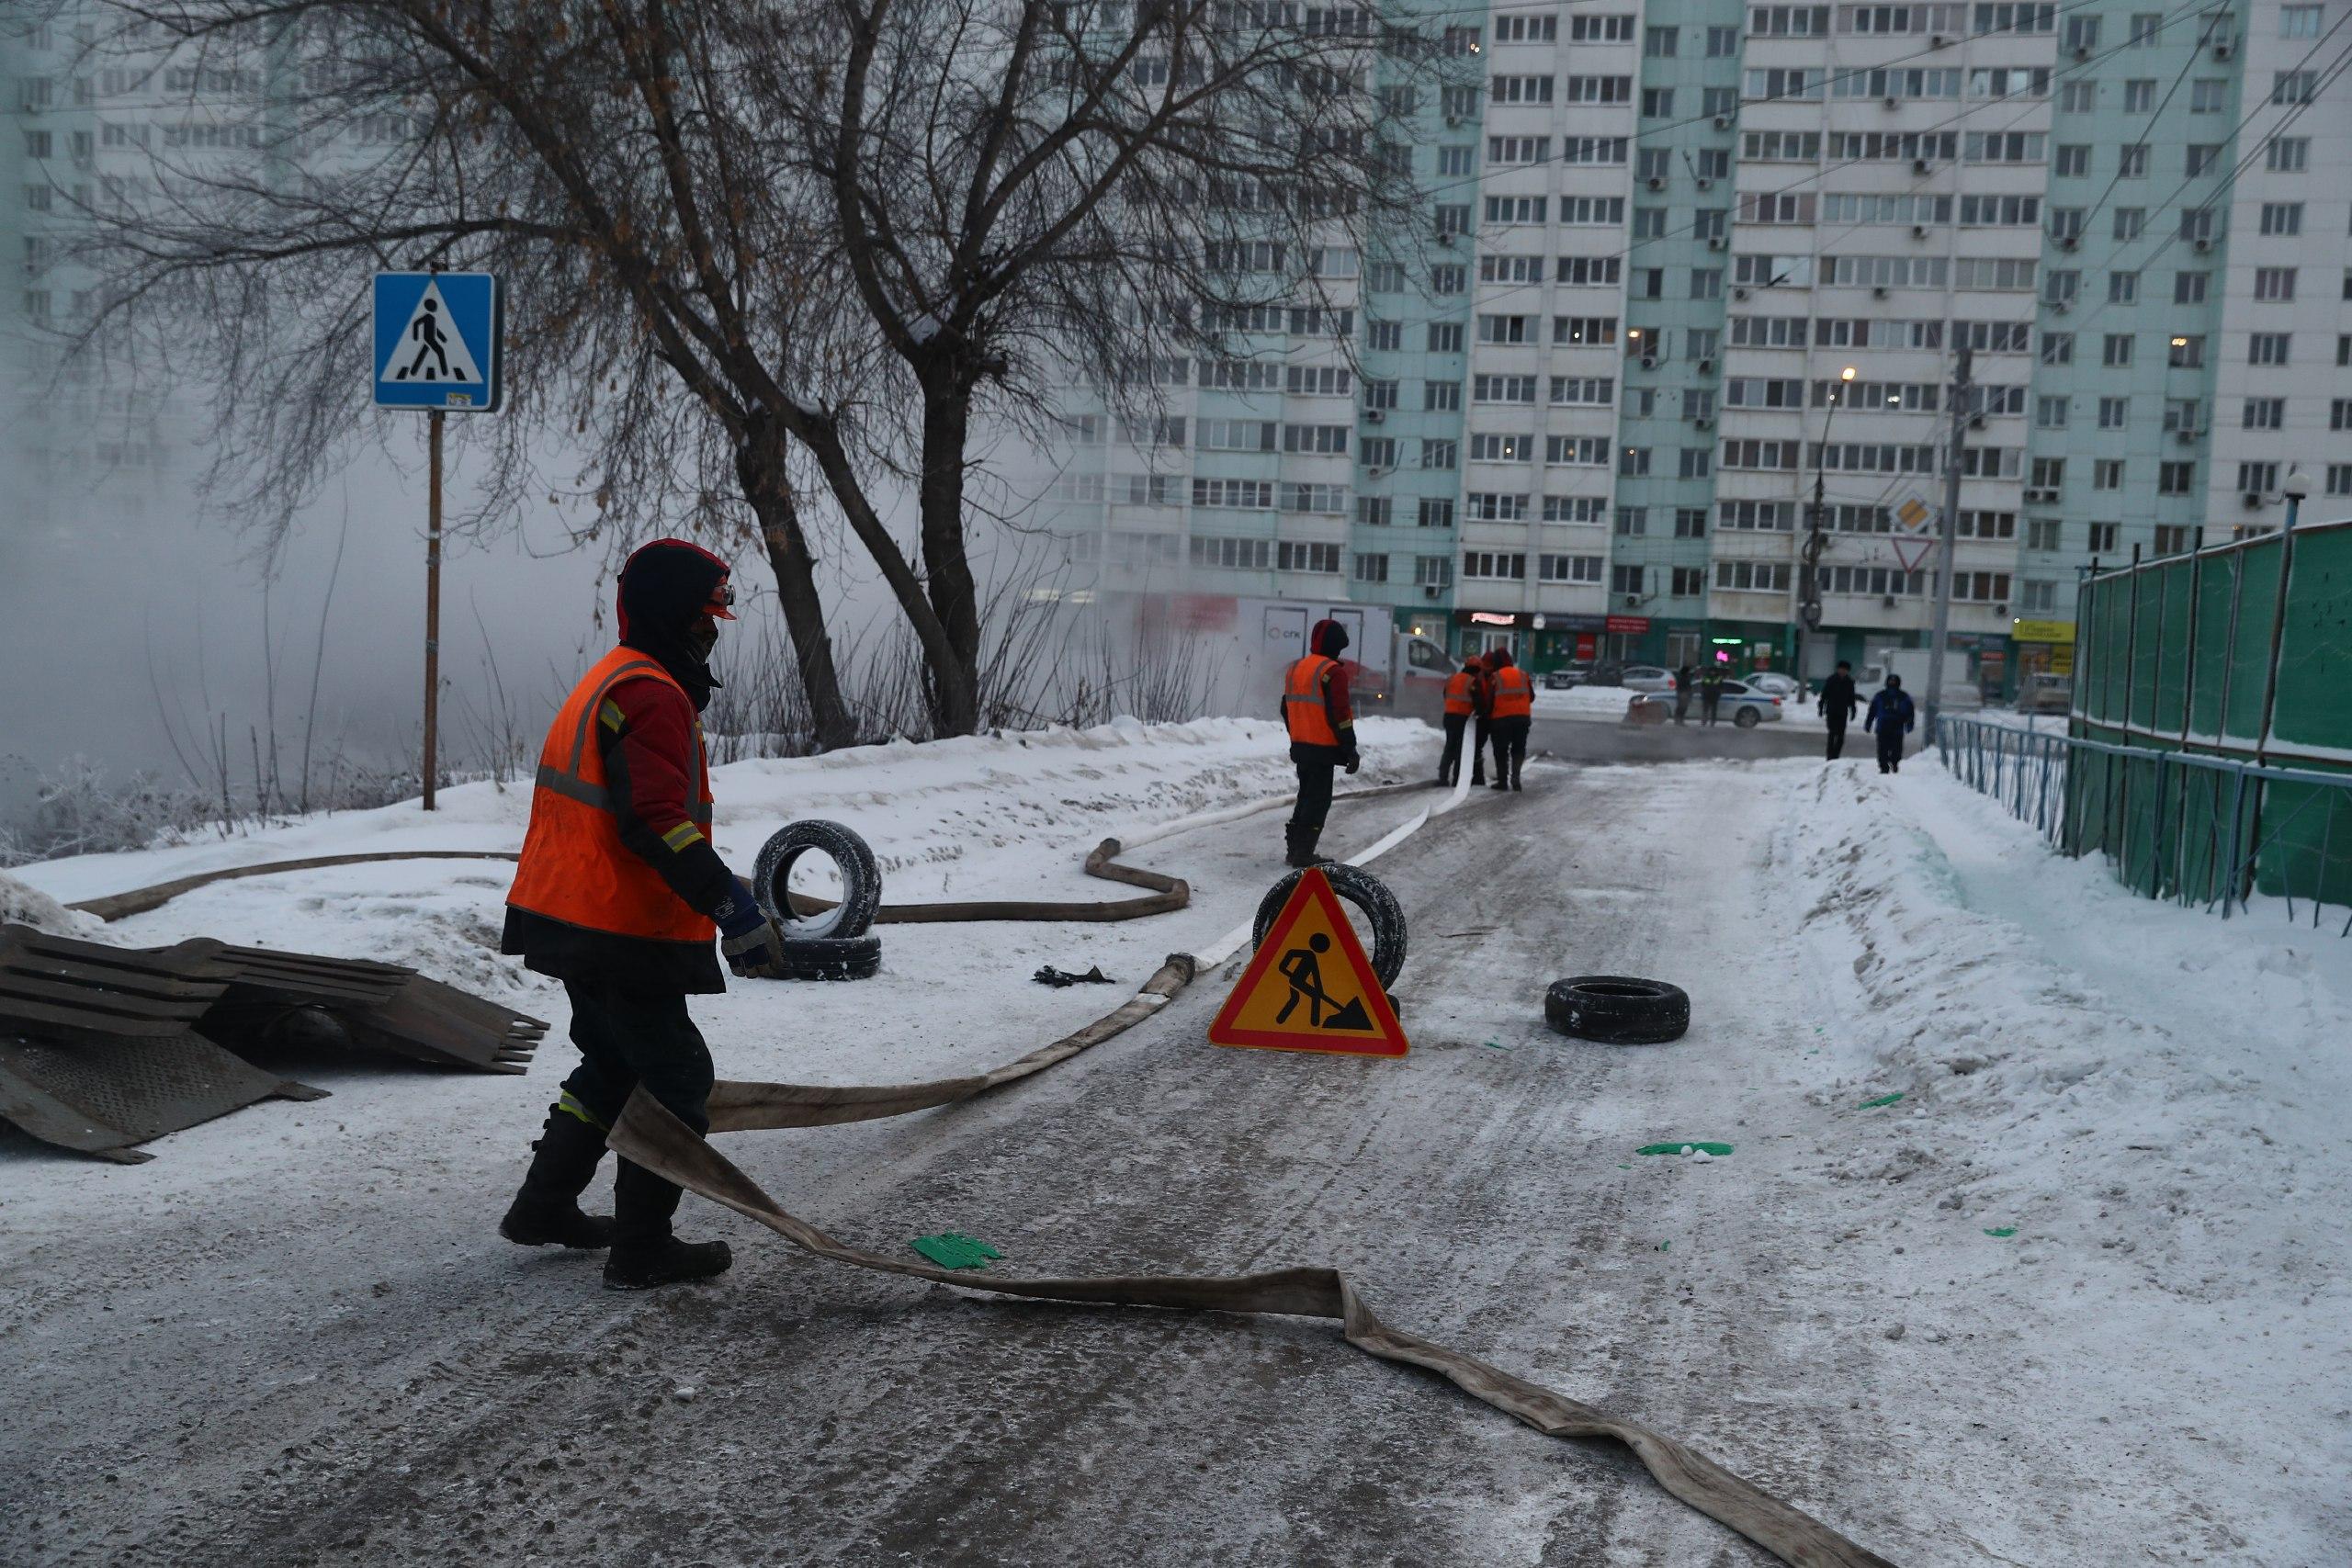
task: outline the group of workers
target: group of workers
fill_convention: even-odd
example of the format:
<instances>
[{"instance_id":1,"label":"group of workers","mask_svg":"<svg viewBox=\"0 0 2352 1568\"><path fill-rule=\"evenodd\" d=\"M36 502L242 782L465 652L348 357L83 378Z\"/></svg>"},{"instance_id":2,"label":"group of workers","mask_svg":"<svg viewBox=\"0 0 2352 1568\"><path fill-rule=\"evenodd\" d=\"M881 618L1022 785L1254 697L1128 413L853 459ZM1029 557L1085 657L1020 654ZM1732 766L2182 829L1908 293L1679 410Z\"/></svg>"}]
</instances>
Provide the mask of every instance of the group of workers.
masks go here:
<instances>
[{"instance_id":1,"label":"group of workers","mask_svg":"<svg viewBox=\"0 0 2352 1568\"><path fill-rule=\"evenodd\" d=\"M1534 688L1532 677L1516 664L1508 648L1497 647L1469 658L1449 677L1443 691L1444 745L1435 784L1449 787L1459 781L1464 731L1469 730L1472 741L1472 784L1485 784L1485 756L1490 742L1496 758L1492 789L1519 791L1532 716Z\"/></svg>"}]
</instances>

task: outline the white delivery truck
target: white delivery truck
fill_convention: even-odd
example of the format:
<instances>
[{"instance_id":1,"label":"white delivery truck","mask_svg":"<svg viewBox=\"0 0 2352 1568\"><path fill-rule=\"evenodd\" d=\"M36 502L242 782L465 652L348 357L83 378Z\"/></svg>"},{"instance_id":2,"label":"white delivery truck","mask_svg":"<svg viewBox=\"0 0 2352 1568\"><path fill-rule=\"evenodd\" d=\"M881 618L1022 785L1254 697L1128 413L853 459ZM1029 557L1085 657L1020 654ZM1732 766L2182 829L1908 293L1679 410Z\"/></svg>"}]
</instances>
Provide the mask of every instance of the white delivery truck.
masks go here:
<instances>
[{"instance_id":1,"label":"white delivery truck","mask_svg":"<svg viewBox=\"0 0 2352 1568\"><path fill-rule=\"evenodd\" d=\"M1888 671L1899 675L1917 706L1923 709L1926 705L1931 649L1885 649L1871 650L1857 675L1859 694L1865 703L1883 685ZM1983 702L1981 692L1968 672L1968 654L1957 649L1947 652L1940 707L1947 710L1979 708Z\"/></svg>"},{"instance_id":2,"label":"white delivery truck","mask_svg":"<svg viewBox=\"0 0 2352 1568\"><path fill-rule=\"evenodd\" d=\"M1309 628L1324 618L1335 621L1347 630L1350 644L1341 655L1359 715L1392 715L1434 720L1442 714L1443 685L1457 665L1438 642L1395 629L1387 606L1329 602L1242 598L1235 600L1227 666L1238 682L1237 710L1251 716L1277 714L1283 674L1305 653Z\"/></svg>"}]
</instances>

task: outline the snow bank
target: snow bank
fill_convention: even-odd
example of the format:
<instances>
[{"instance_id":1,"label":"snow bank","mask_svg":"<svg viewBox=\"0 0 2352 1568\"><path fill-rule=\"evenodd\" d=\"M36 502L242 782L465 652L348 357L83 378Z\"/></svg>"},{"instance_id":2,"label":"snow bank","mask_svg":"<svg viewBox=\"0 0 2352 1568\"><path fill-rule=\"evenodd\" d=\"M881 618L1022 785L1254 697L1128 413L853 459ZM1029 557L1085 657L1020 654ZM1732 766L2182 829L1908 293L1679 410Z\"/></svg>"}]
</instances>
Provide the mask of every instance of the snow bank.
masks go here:
<instances>
[{"instance_id":1,"label":"snow bank","mask_svg":"<svg viewBox=\"0 0 2352 1568\"><path fill-rule=\"evenodd\" d=\"M74 912L54 899L13 876L0 873L0 923L23 923L51 934L87 938L103 929L95 918Z\"/></svg>"}]
</instances>

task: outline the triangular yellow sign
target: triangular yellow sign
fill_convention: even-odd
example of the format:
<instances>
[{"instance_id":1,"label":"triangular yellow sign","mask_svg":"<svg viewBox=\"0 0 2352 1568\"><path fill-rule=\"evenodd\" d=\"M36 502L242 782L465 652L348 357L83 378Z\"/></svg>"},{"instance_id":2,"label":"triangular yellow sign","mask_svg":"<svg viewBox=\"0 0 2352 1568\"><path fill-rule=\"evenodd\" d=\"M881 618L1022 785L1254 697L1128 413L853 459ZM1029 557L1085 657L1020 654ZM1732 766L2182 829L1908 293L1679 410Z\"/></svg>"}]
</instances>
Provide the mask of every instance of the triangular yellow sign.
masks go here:
<instances>
[{"instance_id":1,"label":"triangular yellow sign","mask_svg":"<svg viewBox=\"0 0 2352 1568\"><path fill-rule=\"evenodd\" d=\"M1303 875L1209 1029L1209 1042L1221 1045L1391 1057L1406 1055L1409 1046L1389 1000L1324 874L1311 866Z\"/></svg>"}]
</instances>

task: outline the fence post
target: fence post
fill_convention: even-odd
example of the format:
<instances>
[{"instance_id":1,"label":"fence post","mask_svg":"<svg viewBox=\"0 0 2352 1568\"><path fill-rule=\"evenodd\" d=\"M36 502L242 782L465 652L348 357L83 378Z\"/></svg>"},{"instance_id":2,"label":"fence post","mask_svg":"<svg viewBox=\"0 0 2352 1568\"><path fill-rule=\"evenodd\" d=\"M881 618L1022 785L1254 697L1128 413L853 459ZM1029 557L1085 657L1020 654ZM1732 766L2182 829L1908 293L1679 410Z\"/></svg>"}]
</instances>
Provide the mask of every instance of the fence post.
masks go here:
<instances>
[{"instance_id":1,"label":"fence post","mask_svg":"<svg viewBox=\"0 0 2352 1568\"><path fill-rule=\"evenodd\" d=\"M2287 514L2279 539L2280 558L2263 696L2254 760L2257 769L2267 765L2267 750L2274 724L2279 667L2287 614L2296 527L2301 493L2292 488L2301 474L2290 473ZM2252 845L2246 867L2246 893L2253 890L2263 804L2267 785L2257 778L2250 830Z\"/></svg>"},{"instance_id":2,"label":"fence post","mask_svg":"<svg viewBox=\"0 0 2352 1568\"><path fill-rule=\"evenodd\" d=\"M2142 571L2142 545L2133 543L2129 575L2130 591L2126 602L2126 640L2121 672L2124 689L2118 745L2129 750L2132 741L2132 684L2137 657L2137 608ZM2128 886L2130 823L2131 779L2129 758L2122 759L2120 783L2114 795L2110 818L2116 829L2116 852L2125 871Z\"/></svg>"}]
</instances>

